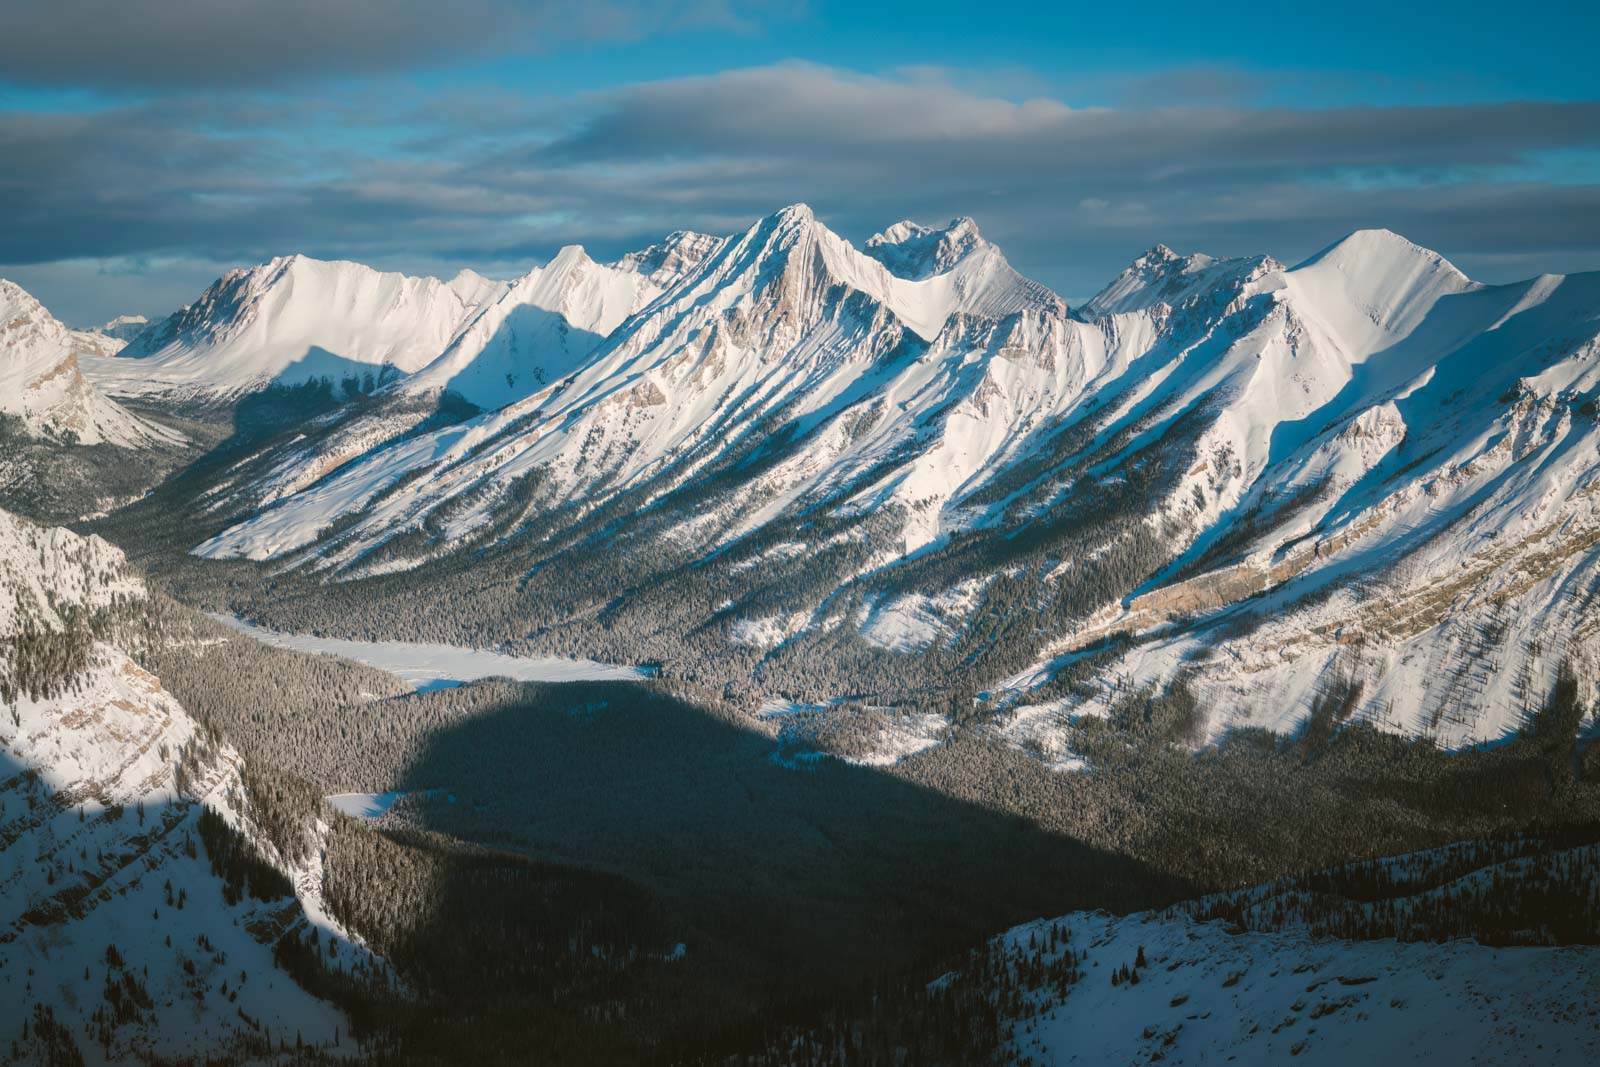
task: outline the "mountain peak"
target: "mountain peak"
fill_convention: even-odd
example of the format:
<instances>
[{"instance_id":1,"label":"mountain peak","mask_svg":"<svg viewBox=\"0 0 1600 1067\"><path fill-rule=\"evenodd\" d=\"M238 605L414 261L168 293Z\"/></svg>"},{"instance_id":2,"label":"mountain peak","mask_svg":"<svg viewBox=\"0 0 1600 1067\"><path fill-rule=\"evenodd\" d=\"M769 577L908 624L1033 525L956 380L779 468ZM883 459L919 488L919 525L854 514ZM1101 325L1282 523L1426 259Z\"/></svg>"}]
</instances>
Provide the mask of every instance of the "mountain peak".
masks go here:
<instances>
[{"instance_id":1,"label":"mountain peak","mask_svg":"<svg viewBox=\"0 0 1600 1067\"><path fill-rule=\"evenodd\" d=\"M1349 272L1362 272L1406 262L1420 262L1435 270L1443 270L1466 281L1468 277L1439 253L1420 245L1389 229L1375 228L1356 230L1320 251L1295 267L1296 271L1323 265Z\"/></svg>"},{"instance_id":2,"label":"mountain peak","mask_svg":"<svg viewBox=\"0 0 1600 1067\"><path fill-rule=\"evenodd\" d=\"M93 332L124 341L130 341L150 325L147 316L135 314L123 314L93 328Z\"/></svg>"},{"instance_id":3,"label":"mountain peak","mask_svg":"<svg viewBox=\"0 0 1600 1067\"><path fill-rule=\"evenodd\" d=\"M1202 253L1180 254L1164 244L1157 244L1139 256L1111 283L1083 306L1082 310L1089 318L1138 311L1160 304L1176 306L1203 290L1228 281L1239 283L1262 269L1277 269L1281 266L1269 257L1219 258Z\"/></svg>"},{"instance_id":4,"label":"mountain peak","mask_svg":"<svg viewBox=\"0 0 1600 1067\"><path fill-rule=\"evenodd\" d=\"M594 262L581 244L569 244L561 247L556 254L546 265L546 269L572 267Z\"/></svg>"},{"instance_id":5,"label":"mountain peak","mask_svg":"<svg viewBox=\"0 0 1600 1067\"><path fill-rule=\"evenodd\" d=\"M975 251L993 248L982 237L974 220L964 216L953 219L943 228L928 227L909 220L901 221L870 237L865 244L865 253L883 264L895 276L909 280L921 280L946 271Z\"/></svg>"},{"instance_id":6,"label":"mountain peak","mask_svg":"<svg viewBox=\"0 0 1600 1067\"><path fill-rule=\"evenodd\" d=\"M92 387L79 370L79 355L108 354L120 347L98 334L72 332L21 286L0 278L0 412L20 418L24 430L31 435L91 444L106 443L128 448L177 438L128 412Z\"/></svg>"},{"instance_id":7,"label":"mountain peak","mask_svg":"<svg viewBox=\"0 0 1600 1067\"><path fill-rule=\"evenodd\" d=\"M1167 263L1176 263L1188 258L1178 254L1169 246L1163 243L1157 243L1149 249L1134 261L1134 266ZM1196 254L1202 258L1211 259L1203 254Z\"/></svg>"},{"instance_id":8,"label":"mountain peak","mask_svg":"<svg viewBox=\"0 0 1600 1067\"><path fill-rule=\"evenodd\" d=\"M1427 317L1438 300L1480 287L1441 255L1387 229L1357 230L1288 271L1285 278L1298 303L1315 314L1348 351L1373 350L1409 333Z\"/></svg>"},{"instance_id":9,"label":"mountain peak","mask_svg":"<svg viewBox=\"0 0 1600 1067\"><path fill-rule=\"evenodd\" d=\"M670 288L723 246L725 239L687 230L679 230L671 233L660 241L623 256L611 265L616 269L642 274L663 290Z\"/></svg>"},{"instance_id":10,"label":"mountain peak","mask_svg":"<svg viewBox=\"0 0 1600 1067\"><path fill-rule=\"evenodd\" d=\"M7 279L0 278L0 318L10 319L33 313L37 310L42 310L42 304L21 286Z\"/></svg>"},{"instance_id":11,"label":"mountain peak","mask_svg":"<svg viewBox=\"0 0 1600 1067\"><path fill-rule=\"evenodd\" d=\"M778 225L789 224L805 225L816 222L816 217L814 211L809 205L802 202L797 202L781 209L769 217L770 221Z\"/></svg>"}]
</instances>

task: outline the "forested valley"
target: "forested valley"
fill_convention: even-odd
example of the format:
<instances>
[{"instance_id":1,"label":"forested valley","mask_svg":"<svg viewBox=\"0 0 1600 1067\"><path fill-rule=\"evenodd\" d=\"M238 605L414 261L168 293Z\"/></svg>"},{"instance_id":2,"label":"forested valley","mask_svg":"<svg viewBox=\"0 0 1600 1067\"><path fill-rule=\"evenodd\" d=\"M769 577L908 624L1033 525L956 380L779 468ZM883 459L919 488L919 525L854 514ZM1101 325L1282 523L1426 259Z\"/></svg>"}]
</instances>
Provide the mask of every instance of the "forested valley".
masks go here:
<instances>
[{"instance_id":1,"label":"forested valley","mask_svg":"<svg viewBox=\"0 0 1600 1067\"><path fill-rule=\"evenodd\" d=\"M1570 683L1558 688L1518 741L1456 754L1363 727L1305 731L1295 739L1248 731L1196 754L1180 744L1182 708L1150 700L1106 721L1085 722L1076 744L1092 761L1087 773L1054 773L1018 750L956 730L940 745L885 769L784 759L776 737L712 694L678 682L521 684L496 681L410 694L383 673L335 659L274 650L163 600L139 626L146 664L246 760L251 811L284 856L309 846L317 821L330 827L319 845L331 912L393 964L398 980L348 972L288 934L277 953L304 982L349 1010L363 1054L377 1062L456 1061L467 1048L478 1061L786 1062L791 1041L853 1049L853 1062L961 1063L1001 1053L1006 984L924 989L952 966L984 968L991 933L1032 917L1100 907L1120 913L1187 902L1194 914L1252 925L1289 902L1323 931L1347 937L1517 936L1532 914L1558 942L1600 940L1591 868L1549 852L1600 836L1600 750L1579 737L1585 714ZM1439 847L1464 866L1556 855L1548 876L1482 899L1441 898L1399 920L1343 901L1374 899L1372 858ZM375 823L333 813L324 795L392 790L407 795ZM1276 885L1267 911L1244 890Z\"/></svg>"}]
</instances>

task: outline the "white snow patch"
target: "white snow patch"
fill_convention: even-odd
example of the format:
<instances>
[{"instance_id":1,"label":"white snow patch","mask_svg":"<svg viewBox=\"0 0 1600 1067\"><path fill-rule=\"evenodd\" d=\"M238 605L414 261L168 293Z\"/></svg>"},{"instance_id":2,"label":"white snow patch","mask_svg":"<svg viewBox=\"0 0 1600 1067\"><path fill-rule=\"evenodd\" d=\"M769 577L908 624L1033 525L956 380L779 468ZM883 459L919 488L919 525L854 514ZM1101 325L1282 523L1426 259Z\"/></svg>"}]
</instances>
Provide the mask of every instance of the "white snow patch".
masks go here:
<instances>
[{"instance_id":1,"label":"white snow patch","mask_svg":"<svg viewBox=\"0 0 1600 1067\"><path fill-rule=\"evenodd\" d=\"M373 642L326 638L271 630L229 615L211 614L214 619L267 644L296 651L335 655L387 671L419 689L451 682L459 683L500 676L517 681L565 682L586 681L639 681L650 677L646 669L576 659L513 656L493 651L438 644L393 641Z\"/></svg>"}]
</instances>

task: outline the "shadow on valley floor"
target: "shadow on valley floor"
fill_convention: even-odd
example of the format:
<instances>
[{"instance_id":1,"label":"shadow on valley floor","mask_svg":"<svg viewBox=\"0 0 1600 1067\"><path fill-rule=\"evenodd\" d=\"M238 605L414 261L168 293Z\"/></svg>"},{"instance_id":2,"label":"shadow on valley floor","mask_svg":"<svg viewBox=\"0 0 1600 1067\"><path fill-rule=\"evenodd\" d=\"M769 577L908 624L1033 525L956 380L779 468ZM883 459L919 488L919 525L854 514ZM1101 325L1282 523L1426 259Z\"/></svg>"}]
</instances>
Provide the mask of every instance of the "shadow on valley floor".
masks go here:
<instances>
[{"instance_id":1,"label":"shadow on valley floor","mask_svg":"<svg viewBox=\"0 0 1600 1067\"><path fill-rule=\"evenodd\" d=\"M1134 861L1040 829L1033 821L951 798L880 771L826 759L787 764L774 760L774 740L723 715L637 684L577 683L495 689L501 698L465 709L452 726L428 737L401 778L402 789L439 791L402 804L388 819L471 842L515 850L548 863L623 877L650 890L667 918L658 930L683 947L682 979L739 999L759 1015L766 1005L837 996L884 974L944 964L952 953L1021 920L1095 906L1123 912L1179 898L1187 887ZM471 902L451 900L447 884L435 904L439 916L462 915ZM473 687L430 696L465 700Z\"/></svg>"}]
</instances>

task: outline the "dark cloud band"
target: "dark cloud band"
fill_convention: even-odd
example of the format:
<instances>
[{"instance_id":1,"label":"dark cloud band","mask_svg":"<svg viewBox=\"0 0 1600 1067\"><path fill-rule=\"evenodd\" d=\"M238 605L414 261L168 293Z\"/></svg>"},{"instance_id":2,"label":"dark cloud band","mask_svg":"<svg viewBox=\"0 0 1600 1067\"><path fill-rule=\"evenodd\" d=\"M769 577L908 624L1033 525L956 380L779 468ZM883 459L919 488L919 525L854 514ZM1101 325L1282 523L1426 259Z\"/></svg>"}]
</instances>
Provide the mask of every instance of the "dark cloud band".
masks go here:
<instances>
[{"instance_id":1,"label":"dark cloud band","mask_svg":"<svg viewBox=\"0 0 1600 1067\"><path fill-rule=\"evenodd\" d=\"M439 66L467 58L538 50L554 42L634 38L662 28L739 18L740 0L709 4L692 0L583 0L257 0L27 0L7 5L0 19L0 81L49 86L166 88L207 86L228 87Z\"/></svg>"},{"instance_id":2,"label":"dark cloud band","mask_svg":"<svg viewBox=\"0 0 1600 1067\"><path fill-rule=\"evenodd\" d=\"M1490 275L1600 266L1600 102L1301 110L1214 106L1079 110L1049 98L1020 102L981 95L938 80L870 77L802 63L634 86L584 99L543 102L506 97L325 102L172 96L150 106L86 114L0 113L0 188L9 216L0 233L0 263L35 263L77 257L177 255L246 263L290 250L388 263L455 261L480 266L546 256L565 241L584 241L598 254L616 253L678 227L727 232L787 202L810 201L829 224L858 239L896 218L973 215L1023 269L1072 297L1086 295L1153 241L1223 254L1263 251L1294 259L1357 227L1386 225Z\"/></svg>"}]
</instances>

